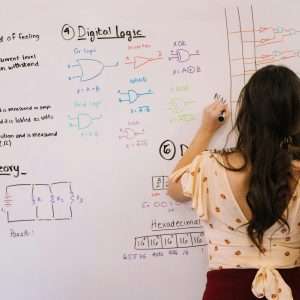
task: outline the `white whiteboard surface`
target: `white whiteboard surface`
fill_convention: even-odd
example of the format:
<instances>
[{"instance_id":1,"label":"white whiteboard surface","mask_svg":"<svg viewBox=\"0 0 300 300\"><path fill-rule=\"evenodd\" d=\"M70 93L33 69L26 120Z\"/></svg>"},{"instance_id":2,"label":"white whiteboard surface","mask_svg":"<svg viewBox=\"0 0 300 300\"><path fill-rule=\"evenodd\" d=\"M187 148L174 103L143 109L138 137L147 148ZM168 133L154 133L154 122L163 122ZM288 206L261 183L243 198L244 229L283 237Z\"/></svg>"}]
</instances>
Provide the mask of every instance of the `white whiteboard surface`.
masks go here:
<instances>
[{"instance_id":1,"label":"white whiteboard surface","mask_svg":"<svg viewBox=\"0 0 300 300\"><path fill-rule=\"evenodd\" d=\"M166 194L167 176L186 148L200 123L202 110L211 100L215 92L222 94L229 102L234 120L234 108L240 89L256 69L268 64L285 64L300 73L300 25L298 19L300 5L295 1L253 1L146 1L50 1L46 2L30 0L16 4L12 2L1 4L0 17L0 74L1 90L0 113L0 180L1 294L3 299L14 300L96 300L100 299L161 300L200 300L205 287L207 264L204 231L190 204L176 204ZM232 121L212 141L211 147L223 147Z\"/></svg>"}]
</instances>

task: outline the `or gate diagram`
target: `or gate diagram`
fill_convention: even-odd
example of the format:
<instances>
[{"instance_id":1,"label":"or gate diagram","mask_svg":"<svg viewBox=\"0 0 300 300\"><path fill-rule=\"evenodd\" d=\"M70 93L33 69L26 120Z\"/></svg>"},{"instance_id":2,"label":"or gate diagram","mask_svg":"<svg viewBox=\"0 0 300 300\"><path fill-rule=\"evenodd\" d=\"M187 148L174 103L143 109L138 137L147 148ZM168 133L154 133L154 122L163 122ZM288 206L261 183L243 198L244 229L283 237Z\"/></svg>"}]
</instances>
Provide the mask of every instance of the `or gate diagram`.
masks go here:
<instances>
[{"instance_id":1,"label":"or gate diagram","mask_svg":"<svg viewBox=\"0 0 300 300\"><path fill-rule=\"evenodd\" d=\"M81 82L88 81L100 76L103 72L105 68L117 67L119 64L118 62L112 65L105 65L103 62L96 59L77 59L75 64L71 65L67 65L69 69L74 68L79 68L80 72L80 75L70 76L69 75L69 80L75 79L79 79Z\"/></svg>"}]
</instances>

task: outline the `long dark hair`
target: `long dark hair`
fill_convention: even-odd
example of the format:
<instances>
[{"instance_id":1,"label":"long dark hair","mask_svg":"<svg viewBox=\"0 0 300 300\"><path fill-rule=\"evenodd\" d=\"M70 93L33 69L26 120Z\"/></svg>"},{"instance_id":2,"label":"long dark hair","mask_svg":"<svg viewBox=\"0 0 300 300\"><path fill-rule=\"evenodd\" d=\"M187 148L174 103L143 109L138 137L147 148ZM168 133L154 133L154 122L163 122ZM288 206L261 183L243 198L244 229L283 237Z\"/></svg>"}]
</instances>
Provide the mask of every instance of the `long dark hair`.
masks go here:
<instances>
[{"instance_id":1,"label":"long dark hair","mask_svg":"<svg viewBox=\"0 0 300 300\"><path fill-rule=\"evenodd\" d=\"M238 101L238 113L234 128L238 133L236 148L244 157L245 165L235 170L240 170L250 164L251 172L248 191L246 199L252 213L252 217L247 226L248 236L261 252L263 252L262 242L265 231L277 222L290 229L287 220L283 214L287 207L292 193L290 183L292 175L291 162L300 152L297 146L299 139L297 135L300 131L300 80L296 74L287 67L270 65L258 70L250 79L241 92Z\"/></svg>"}]
</instances>

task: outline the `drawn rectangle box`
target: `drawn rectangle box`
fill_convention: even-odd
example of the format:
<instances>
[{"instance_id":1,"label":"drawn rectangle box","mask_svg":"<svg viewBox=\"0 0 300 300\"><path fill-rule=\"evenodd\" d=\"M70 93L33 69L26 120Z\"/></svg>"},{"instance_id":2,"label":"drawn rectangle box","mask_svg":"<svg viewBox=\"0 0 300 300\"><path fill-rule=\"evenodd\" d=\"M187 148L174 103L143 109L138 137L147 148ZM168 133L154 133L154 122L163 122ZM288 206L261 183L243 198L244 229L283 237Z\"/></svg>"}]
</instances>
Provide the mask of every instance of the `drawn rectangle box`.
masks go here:
<instances>
[{"instance_id":1,"label":"drawn rectangle box","mask_svg":"<svg viewBox=\"0 0 300 300\"><path fill-rule=\"evenodd\" d=\"M245 6L241 6L237 8L239 21L242 32L246 35L243 38L245 41L251 34L252 36L250 40L251 42L253 39L253 30L254 26L253 21L251 7Z\"/></svg>"},{"instance_id":2,"label":"drawn rectangle box","mask_svg":"<svg viewBox=\"0 0 300 300\"><path fill-rule=\"evenodd\" d=\"M191 247L193 246L191 237L190 233L179 233L178 232L177 237L178 248Z\"/></svg>"},{"instance_id":3,"label":"drawn rectangle box","mask_svg":"<svg viewBox=\"0 0 300 300\"><path fill-rule=\"evenodd\" d=\"M164 249L177 248L177 239L176 234L165 234L163 235L162 236L162 245Z\"/></svg>"},{"instance_id":4,"label":"drawn rectangle box","mask_svg":"<svg viewBox=\"0 0 300 300\"><path fill-rule=\"evenodd\" d=\"M34 221L36 218L36 207L33 201L32 196L32 185L21 185L11 186L7 187L7 193L11 200L11 206L7 210L7 222L30 221Z\"/></svg>"},{"instance_id":5,"label":"drawn rectangle box","mask_svg":"<svg viewBox=\"0 0 300 300\"><path fill-rule=\"evenodd\" d=\"M240 30L240 25L239 20L238 11L236 8L232 8L230 9L226 9L226 14L228 25L228 30L230 35L235 34L237 34Z\"/></svg>"},{"instance_id":6,"label":"drawn rectangle box","mask_svg":"<svg viewBox=\"0 0 300 300\"><path fill-rule=\"evenodd\" d=\"M250 75L250 76L255 73L256 69L256 67L254 61L251 63L249 63L245 65L245 71L246 75Z\"/></svg>"},{"instance_id":7,"label":"drawn rectangle box","mask_svg":"<svg viewBox=\"0 0 300 300\"><path fill-rule=\"evenodd\" d=\"M191 237L193 247L194 246L200 246L205 244L204 236L204 232L193 232L192 234L191 232Z\"/></svg>"},{"instance_id":8,"label":"drawn rectangle box","mask_svg":"<svg viewBox=\"0 0 300 300\"><path fill-rule=\"evenodd\" d=\"M232 73L232 77L234 78L243 76L244 72L244 66L243 61L241 56L240 59L237 60L233 60L231 63Z\"/></svg>"},{"instance_id":9,"label":"drawn rectangle box","mask_svg":"<svg viewBox=\"0 0 300 300\"><path fill-rule=\"evenodd\" d=\"M242 31L242 37L244 44L244 48L251 47L252 47L253 50L254 42L254 34L252 30L250 30L248 29L252 27L250 27L248 28L246 29L248 30Z\"/></svg>"},{"instance_id":10,"label":"drawn rectangle box","mask_svg":"<svg viewBox=\"0 0 300 300\"><path fill-rule=\"evenodd\" d=\"M72 218L71 203L71 197L70 184L68 183L58 183L52 185L52 189L54 197L54 202L53 206L54 210L54 218L57 220L67 220Z\"/></svg>"},{"instance_id":11,"label":"drawn rectangle box","mask_svg":"<svg viewBox=\"0 0 300 300\"><path fill-rule=\"evenodd\" d=\"M163 248L162 243L161 235L156 235L158 236L150 236L148 237L148 241L149 249L161 249Z\"/></svg>"},{"instance_id":12,"label":"drawn rectangle box","mask_svg":"<svg viewBox=\"0 0 300 300\"><path fill-rule=\"evenodd\" d=\"M164 182L163 189L166 190L168 189L168 176L162 176L164 177L164 181L162 182Z\"/></svg>"},{"instance_id":13,"label":"drawn rectangle box","mask_svg":"<svg viewBox=\"0 0 300 300\"><path fill-rule=\"evenodd\" d=\"M37 204L37 219L42 220L53 220L54 216L53 215L50 186L47 184L43 185L34 185L33 188L33 196Z\"/></svg>"},{"instance_id":14,"label":"drawn rectangle box","mask_svg":"<svg viewBox=\"0 0 300 300\"><path fill-rule=\"evenodd\" d=\"M238 62L242 62L243 54L243 50L242 45L241 38L240 34L235 34L231 36L230 35L229 44L230 55L231 59L231 63Z\"/></svg>"},{"instance_id":15,"label":"drawn rectangle box","mask_svg":"<svg viewBox=\"0 0 300 300\"><path fill-rule=\"evenodd\" d=\"M244 54L244 58L245 66L252 65L252 64L255 65L255 53L254 44L252 43L245 43L244 46L243 50Z\"/></svg>"},{"instance_id":16,"label":"drawn rectangle box","mask_svg":"<svg viewBox=\"0 0 300 300\"><path fill-rule=\"evenodd\" d=\"M153 176L152 179L152 189L155 190L163 190L164 188L164 179L163 177L165 176Z\"/></svg>"},{"instance_id":17,"label":"drawn rectangle box","mask_svg":"<svg viewBox=\"0 0 300 300\"><path fill-rule=\"evenodd\" d=\"M142 236L144 237L136 237L135 239L135 243L134 248L137 250L144 250L149 249L148 241L148 237Z\"/></svg>"},{"instance_id":18,"label":"drawn rectangle box","mask_svg":"<svg viewBox=\"0 0 300 300\"><path fill-rule=\"evenodd\" d=\"M244 75L240 76L237 76L232 78L232 102L236 102L238 100L239 96L241 90L244 85Z\"/></svg>"}]
</instances>

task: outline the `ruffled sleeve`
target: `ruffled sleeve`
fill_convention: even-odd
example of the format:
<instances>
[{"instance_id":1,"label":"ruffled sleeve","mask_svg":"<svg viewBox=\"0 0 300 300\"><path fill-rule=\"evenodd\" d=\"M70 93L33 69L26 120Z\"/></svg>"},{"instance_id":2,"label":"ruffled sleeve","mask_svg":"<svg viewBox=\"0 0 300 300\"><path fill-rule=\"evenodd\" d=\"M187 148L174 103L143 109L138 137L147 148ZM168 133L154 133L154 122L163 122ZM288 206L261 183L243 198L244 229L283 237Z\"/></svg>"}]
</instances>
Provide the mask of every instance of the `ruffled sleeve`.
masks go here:
<instances>
[{"instance_id":1,"label":"ruffled sleeve","mask_svg":"<svg viewBox=\"0 0 300 300\"><path fill-rule=\"evenodd\" d=\"M182 189L185 196L192 199L192 206L196 211L200 218L207 221L208 219L208 182L207 178L205 174L204 161L204 154L202 153L194 158L192 162L188 165L184 167L179 169L171 174L169 178L172 182L176 182L179 180L181 180Z\"/></svg>"}]
</instances>

